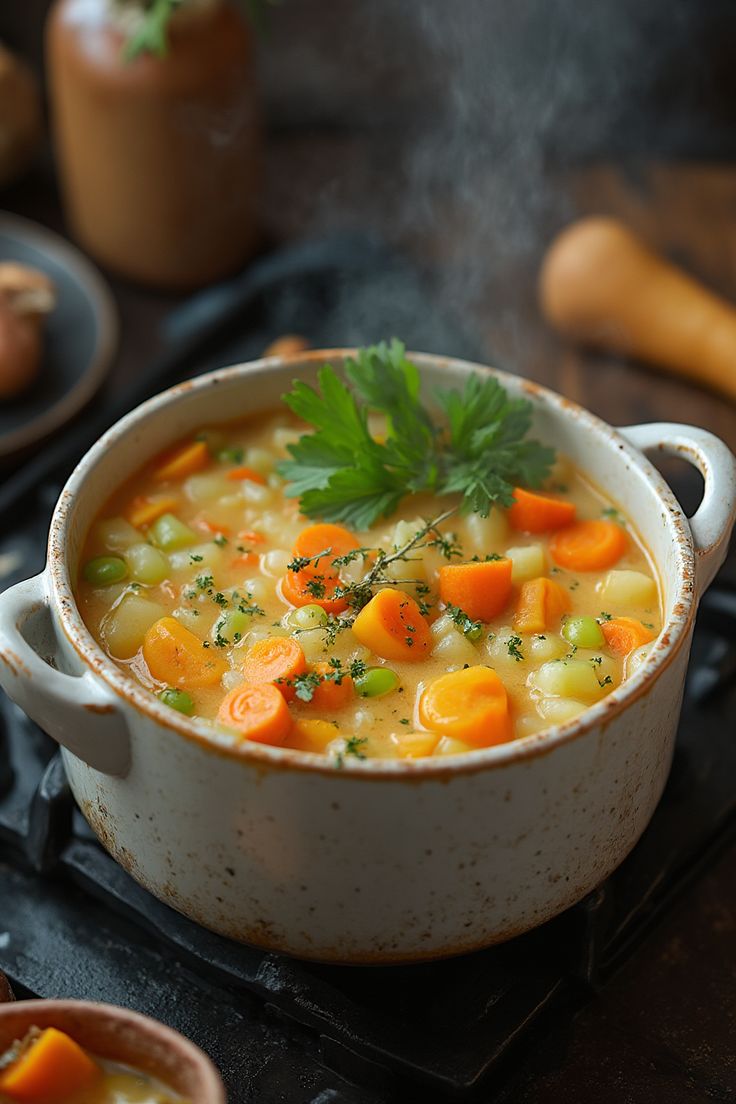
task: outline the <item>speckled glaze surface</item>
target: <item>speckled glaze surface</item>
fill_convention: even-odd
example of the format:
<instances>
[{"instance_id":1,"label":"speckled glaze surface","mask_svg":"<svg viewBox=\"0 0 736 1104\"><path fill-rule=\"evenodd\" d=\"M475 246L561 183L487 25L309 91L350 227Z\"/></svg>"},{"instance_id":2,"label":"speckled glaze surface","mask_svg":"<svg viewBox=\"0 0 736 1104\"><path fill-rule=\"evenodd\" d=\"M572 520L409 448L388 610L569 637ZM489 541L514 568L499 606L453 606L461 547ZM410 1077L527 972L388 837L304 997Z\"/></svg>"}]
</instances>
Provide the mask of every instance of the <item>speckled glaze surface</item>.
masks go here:
<instances>
[{"instance_id":1,"label":"speckled glaze surface","mask_svg":"<svg viewBox=\"0 0 736 1104\"><path fill-rule=\"evenodd\" d=\"M156 1021L124 1008L91 1002L68 1000L27 1000L0 1006L0 1054L34 1026L39 1028L54 1027L67 1033L95 1056L124 1064L158 1079L191 1104L226 1104L225 1090L217 1071L207 1056L197 1047L178 1033Z\"/></svg>"},{"instance_id":2,"label":"speckled glaze surface","mask_svg":"<svg viewBox=\"0 0 736 1104\"><path fill-rule=\"evenodd\" d=\"M508 939L550 918L585 895L622 861L643 831L660 797L670 765L697 602L725 555L736 499L736 461L724 444L701 429L663 424L615 430L567 400L520 379L497 373L506 387L533 400L537 432L584 468L608 495L623 506L649 547L663 587L664 629L650 657L636 675L579 718L539 735L454 758L407 761L348 761L341 770L319 756L253 744L236 751L214 744L206 725L180 717L124 676L95 643L79 617L70 588L84 536L102 498L146 459L195 427L273 407L294 376L309 380L326 358L339 365L344 349L265 360L213 373L153 398L113 427L83 459L64 488L52 522L47 571L0 596L0 683L25 710L60 742L74 797L104 845L138 881L176 909L226 936L302 956L342 962L410 961L457 954ZM705 499L689 524L668 487L640 449L676 452L700 468L705 478ZM427 389L484 367L425 355L416 355Z\"/></svg>"}]
</instances>

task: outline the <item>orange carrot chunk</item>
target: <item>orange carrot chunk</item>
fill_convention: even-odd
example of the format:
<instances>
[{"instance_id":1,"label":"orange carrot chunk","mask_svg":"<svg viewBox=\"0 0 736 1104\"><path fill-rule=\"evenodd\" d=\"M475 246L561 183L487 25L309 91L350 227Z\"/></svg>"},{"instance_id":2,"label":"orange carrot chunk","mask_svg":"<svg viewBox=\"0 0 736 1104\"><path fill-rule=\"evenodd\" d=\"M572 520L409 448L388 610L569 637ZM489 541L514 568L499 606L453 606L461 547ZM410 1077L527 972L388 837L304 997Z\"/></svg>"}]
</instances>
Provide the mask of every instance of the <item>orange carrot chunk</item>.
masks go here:
<instances>
[{"instance_id":1,"label":"orange carrot chunk","mask_svg":"<svg viewBox=\"0 0 736 1104\"><path fill-rule=\"evenodd\" d=\"M550 554L557 565L573 571L595 571L614 566L628 549L628 537L623 527L609 520L597 519L580 521L554 535L550 543Z\"/></svg>"},{"instance_id":2,"label":"orange carrot chunk","mask_svg":"<svg viewBox=\"0 0 736 1104\"><path fill-rule=\"evenodd\" d=\"M171 495L162 495L149 497L138 496L132 500L125 512L126 519L136 528L146 528L164 514L175 511L179 504L179 499Z\"/></svg>"},{"instance_id":3,"label":"orange carrot chunk","mask_svg":"<svg viewBox=\"0 0 736 1104\"><path fill-rule=\"evenodd\" d=\"M307 667L304 652L299 642L289 637L271 637L254 643L247 652L243 666L243 670L246 680L253 684L274 683L288 702L295 697L295 688L291 684L298 676L306 673Z\"/></svg>"},{"instance_id":4,"label":"orange carrot chunk","mask_svg":"<svg viewBox=\"0 0 736 1104\"><path fill-rule=\"evenodd\" d=\"M178 448L161 459L158 465L153 471L153 475L156 480L163 481L182 479L202 469L209 463L210 457L209 450L205 441L194 441Z\"/></svg>"},{"instance_id":5,"label":"orange carrot chunk","mask_svg":"<svg viewBox=\"0 0 736 1104\"><path fill-rule=\"evenodd\" d=\"M518 487L513 492L515 501L508 511L508 519L512 527L517 530L530 533L539 533L559 529L572 523L575 518L576 508L572 502L544 494L532 492Z\"/></svg>"},{"instance_id":6,"label":"orange carrot chunk","mask_svg":"<svg viewBox=\"0 0 736 1104\"><path fill-rule=\"evenodd\" d=\"M237 687L225 696L220 706L217 719L219 723L234 729L245 739L266 744L281 745L289 735L292 727L292 719L283 694L271 682L260 685L247 684Z\"/></svg>"},{"instance_id":7,"label":"orange carrot chunk","mask_svg":"<svg viewBox=\"0 0 736 1104\"><path fill-rule=\"evenodd\" d=\"M513 738L507 693L497 674L488 667L475 666L449 673L430 683L422 693L419 704L419 718L426 728L445 736L463 741L474 747L484 747L507 742Z\"/></svg>"},{"instance_id":8,"label":"orange carrot chunk","mask_svg":"<svg viewBox=\"0 0 736 1104\"><path fill-rule=\"evenodd\" d=\"M421 661L431 649L431 634L428 624L413 598L401 591L387 588L379 591L359 613L352 626L353 633L361 643L383 658L399 661Z\"/></svg>"},{"instance_id":9,"label":"orange carrot chunk","mask_svg":"<svg viewBox=\"0 0 736 1104\"><path fill-rule=\"evenodd\" d=\"M101 1074L100 1068L72 1038L52 1026L43 1030L37 1040L14 1062L0 1074L0 1093L14 1101L46 1103L52 1101L59 1101L90 1086Z\"/></svg>"},{"instance_id":10,"label":"orange carrot chunk","mask_svg":"<svg viewBox=\"0 0 736 1104\"><path fill-rule=\"evenodd\" d=\"M338 576L330 572L325 573L320 570L314 571L308 568L295 572L288 569L281 582L281 593L284 600L297 607L312 604L320 605L327 613L337 614L347 609L348 603L345 597L335 594L341 584Z\"/></svg>"},{"instance_id":11,"label":"orange carrot chunk","mask_svg":"<svg viewBox=\"0 0 736 1104\"><path fill-rule=\"evenodd\" d=\"M226 478L233 481L240 481L245 480L262 485L266 485L266 479L261 473L250 467L238 467L228 471Z\"/></svg>"},{"instance_id":12,"label":"orange carrot chunk","mask_svg":"<svg viewBox=\"0 0 736 1104\"><path fill-rule=\"evenodd\" d=\"M654 640L654 633L644 626L642 622L628 617L620 617L601 623L601 630L608 646L616 655L625 656L639 647Z\"/></svg>"},{"instance_id":13,"label":"orange carrot chunk","mask_svg":"<svg viewBox=\"0 0 736 1104\"><path fill-rule=\"evenodd\" d=\"M143 657L153 678L167 686L191 689L217 685L227 669L227 663L215 653L213 648L206 648L201 640L172 617L162 617L146 631L143 643Z\"/></svg>"},{"instance_id":14,"label":"orange carrot chunk","mask_svg":"<svg viewBox=\"0 0 736 1104\"><path fill-rule=\"evenodd\" d=\"M313 694L309 705L317 709L332 712L342 709L353 700L355 693L352 677L344 674L338 683L333 677L325 678L326 675L335 676L335 669L328 663L322 662L313 666L312 670L322 679L313 689Z\"/></svg>"},{"instance_id":15,"label":"orange carrot chunk","mask_svg":"<svg viewBox=\"0 0 736 1104\"><path fill-rule=\"evenodd\" d=\"M342 556L360 547L358 540L351 532L344 527L336 524L319 523L307 527L299 533L293 547L294 556L312 558L329 549L329 553L314 564L316 570L321 572L334 571L331 561L335 558Z\"/></svg>"},{"instance_id":16,"label":"orange carrot chunk","mask_svg":"<svg viewBox=\"0 0 736 1104\"><path fill-rule=\"evenodd\" d=\"M440 597L443 602L461 608L470 618L486 622L500 614L508 602L511 592L512 563L510 559L502 558L495 560L443 565L439 572L439 585Z\"/></svg>"},{"instance_id":17,"label":"orange carrot chunk","mask_svg":"<svg viewBox=\"0 0 736 1104\"><path fill-rule=\"evenodd\" d=\"M516 613L514 619L514 627L517 631L527 633L541 633L557 626L562 615L572 607L568 592L556 582L545 577L540 577L535 579L525 581L521 587Z\"/></svg>"}]
</instances>

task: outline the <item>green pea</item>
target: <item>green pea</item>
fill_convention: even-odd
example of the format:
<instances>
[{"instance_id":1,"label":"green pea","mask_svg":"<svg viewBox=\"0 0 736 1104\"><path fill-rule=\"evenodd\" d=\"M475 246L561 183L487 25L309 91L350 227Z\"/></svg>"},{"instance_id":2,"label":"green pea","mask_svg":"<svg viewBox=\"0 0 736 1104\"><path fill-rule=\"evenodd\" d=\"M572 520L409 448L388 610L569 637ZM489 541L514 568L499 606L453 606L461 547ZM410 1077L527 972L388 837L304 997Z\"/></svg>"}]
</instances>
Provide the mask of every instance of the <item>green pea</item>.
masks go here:
<instances>
[{"instance_id":1,"label":"green pea","mask_svg":"<svg viewBox=\"0 0 736 1104\"><path fill-rule=\"evenodd\" d=\"M392 669L381 667L372 667L366 669L365 673L354 680L355 691L362 697L380 697L397 689L400 683L399 676Z\"/></svg>"},{"instance_id":2,"label":"green pea","mask_svg":"<svg viewBox=\"0 0 736 1104\"><path fill-rule=\"evenodd\" d=\"M183 690L171 688L167 688L157 695L162 702L181 713L187 716L191 716L195 710L194 702L190 694Z\"/></svg>"},{"instance_id":3,"label":"green pea","mask_svg":"<svg viewBox=\"0 0 736 1104\"><path fill-rule=\"evenodd\" d=\"M326 625L328 621L328 616L324 609L316 603L297 608L291 611L286 615L285 620L286 627L290 629L306 630L320 627Z\"/></svg>"},{"instance_id":4,"label":"green pea","mask_svg":"<svg viewBox=\"0 0 736 1104\"><path fill-rule=\"evenodd\" d=\"M196 533L174 515L169 512L161 516L154 522L149 531L149 537L157 547L167 552L177 550L195 544L199 538Z\"/></svg>"},{"instance_id":5,"label":"green pea","mask_svg":"<svg viewBox=\"0 0 736 1104\"><path fill-rule=\"evenodd\" d=\"M561 631L563 637L573 646L584 648L598 648L604 644L604 636L596 619L591 616L569 617L565 622Z\"/></svg>"},{"instance_id":6,"label":"green pea","mask_svg":"<svg viewBox=\"0 0 736 1104\"><path fill-rule=\"evenodd\" d=\"M122 581L128 575L128 569L123 559L115 556L100 556L88 561L83 570L84 579L94 585L107 585Z\"/></svg>"}]
</instances>

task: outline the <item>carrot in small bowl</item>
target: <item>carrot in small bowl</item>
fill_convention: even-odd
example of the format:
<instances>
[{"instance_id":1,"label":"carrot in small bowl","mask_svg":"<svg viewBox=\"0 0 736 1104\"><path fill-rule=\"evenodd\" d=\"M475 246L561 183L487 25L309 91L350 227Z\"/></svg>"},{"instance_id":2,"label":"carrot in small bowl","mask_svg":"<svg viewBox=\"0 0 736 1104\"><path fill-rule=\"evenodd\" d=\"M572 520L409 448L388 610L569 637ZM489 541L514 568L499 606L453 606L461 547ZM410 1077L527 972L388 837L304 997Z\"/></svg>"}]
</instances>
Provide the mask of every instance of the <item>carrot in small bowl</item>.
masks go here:
<instances>
[{"instance_id":1,"label":"carrot in small bowl","mask_svg":"<svg viewBox=\"0 0 736 1104\"><path fill-rule=\"evenodd\" d=\"M540 577L535 579L525 581L521 586L517 608L513 623L516 630L525 633L541 633L557 627L561 617L572 607L568 592L556 582L545 577Z\"/></svg>"},{"instance_id":2,"label":"carrot in small bowl","mask_svg":"<svg viewBox=\"0 0 736 1104\"><path fill-rule=\"evenodd\" d=\"M50 1101L62 1100L92 1085L101 1073L100 1068L71 1037L53 1027L45 1029L23 1054L0 1074L0 1093L14 1101L46 1104Z\"/></svg>"},{"instance_id":3,"label":"carrot in small bowl","mask_svg":"<svg viewBox=\"0 0 736 1104\"><path fill-rule=\"evenodd\" d=\"M622 526L614 522L602 519L580 521L555 534L550 543L550 554L557 565L572 571L595 571L611 567L617 563L627 550L629 543L628 537Z\"/></svg>"},{"instance_id":4,"label":"carrot in small bowl","mask_svg":"<svg viewBox=\"0 0 736 1104\"><path fill-rule=\"evenodd\" d=\"M293 700L295 693L293 682L298 676L306 673L307 667L304 651L298 641L290 637L271 637L254 643L248 650L243 665L243 672L247 681L253 684L262 684L271 683L277 686L287 701Z\"/></svg>"},{"instance_id":5,"label":"carrot in small bowl","mask_svg":"<svg viewBox=\"0 0 736 1104\"><path fill-rule=\"evenodd\" d=\"M448 673L429 684L422 693L419 704L419 714L422 724L429 730L451 738L461 740L474 747L484 747L507 742L513 737L507 693L497 674L488 667L475 666Z\"/></svg>"},{"instance_id":6,"label":"carrot in small bowl","mask_svg":"<svg viewBox=\"0 0 736 1104\"><path fill-rule=\"evenodd\" d=\"M273 745L281 745L290 734L292 727L292 718L283 694L271 683L255 685L245 683L228 693L221 703L217 717L219 723L236 730L243 738L255 742Z\"/></svg>"},{"instance_id":7,"label":"carrot in small bowl","mask_svg":"<svg viewBox=\"0 0 736 1104\"><path fill-rule=\"evenodd\" d=\"M626 656L631 652L654 639L654 633L641 622L630 617L618 617L602 623L601 630L607 645L617 655Z\"/></svg>"},{"instance_id":8,"label":"carrot in small bowl","mask_svg":"<svg viewBox=\"0 0 736 1104\"><path fill-rule=\"evenodd\" d=\"M161 458L153 473L153 477L159 481L180 480L203 469L210 462L210 455L208 447L205 441L193 441L177 448L173 451Z\"/></svg>"},{"instance_id":9,"label":"carrot in small bowl","mask_svg":"<svg viewBox=\"0 0 736 1104\"><path fill-rule=\"evenodd\" d=\"M518 487L513 490L514 502L507 512L508 519L512 527L517 530L530 533L540 533L560 529L572 523L575 519L576 509L574 503L545 494L533 492Z\"/></svg>"},{"instance_id":10,"label":"carrot in small bowl","mask_svg":"<svg viewBox=\"0 0 736 1104\"><path fill-rule=\"evenodd\" d=\"M472 619L487 622L500 614L508 602L511 592L512 561L506 558L499 558L494 560L444 565L439 570L439 585L440 597L443 602L460 608Z\"/></svg>"},{"instance_id":11,"label":"carrot in small bowl","mask_svg":"<svg viewBox=\"0 0 736 1104\"><path fill-rule=\"evenodd\" d=\"M143 643L143 657L153 678L167 686L191 689L216 685L227 669L227 663L210 648L206 648L203 641L173 618L166 616L156 621L146 632Z\"/></svg>"},{"instance_id":12,"label":"carrot in small bowl","mask_svg":"<svg viewBox=\"0 0 736 1104\"><path fill-rule=\"evenodd\" d=\"M413 598L399 590L388 588L379 591L359 613L352 626L353 633L362 644L383 658L399 661L420 661L429 653L432 642L431 633L427 622Z\"/></svg>"}]
</instances>

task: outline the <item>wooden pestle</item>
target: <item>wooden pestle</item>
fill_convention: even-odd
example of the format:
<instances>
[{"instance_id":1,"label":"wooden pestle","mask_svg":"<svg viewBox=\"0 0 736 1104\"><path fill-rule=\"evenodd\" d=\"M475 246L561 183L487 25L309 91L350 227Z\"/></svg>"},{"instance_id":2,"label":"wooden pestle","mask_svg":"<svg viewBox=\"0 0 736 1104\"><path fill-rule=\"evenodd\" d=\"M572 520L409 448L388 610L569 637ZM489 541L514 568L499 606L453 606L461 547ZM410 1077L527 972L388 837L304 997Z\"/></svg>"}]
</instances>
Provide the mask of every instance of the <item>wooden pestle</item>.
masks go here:
<instances>
[{"instance_id":1,"label":"wooden pestle","mask_svg":"<svg viewBox=\"0 0 736 1104\"><path fill-rule=\"evenodd\" d=\"M736 308L642 244L626 227L610 217L588 217L570 225L556 237L545 256L540 273L540 296L543 313L552 326L565 336L586 345L635 357L663 370L709 386L736 400Z\"/></svg>"}]
</instances>

